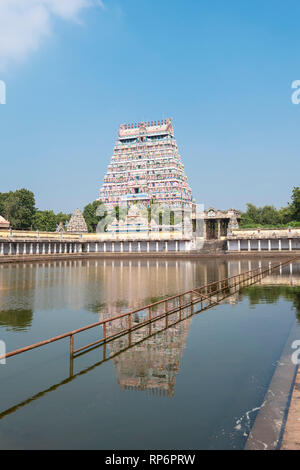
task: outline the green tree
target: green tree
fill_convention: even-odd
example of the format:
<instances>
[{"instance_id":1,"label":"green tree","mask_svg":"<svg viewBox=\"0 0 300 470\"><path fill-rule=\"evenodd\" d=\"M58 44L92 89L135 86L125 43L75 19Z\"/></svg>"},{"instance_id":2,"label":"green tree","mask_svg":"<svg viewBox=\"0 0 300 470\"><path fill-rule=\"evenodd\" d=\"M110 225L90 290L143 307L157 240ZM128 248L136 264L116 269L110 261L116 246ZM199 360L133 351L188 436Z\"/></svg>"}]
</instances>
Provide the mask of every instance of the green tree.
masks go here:
<instances>
[{"instance_id":1,"label":"green tree","mask_svg":"<svg viewBox=\"0 0 300 470\"><path fill-rule=\"evenodd\" d=\"M84 218L86 222L88 229L89 232L95 232L98 224L100 221L102 217L98 216L97 215L97 211L98 207L102 205L104 203L102 201L98 200L91 202L84 207L83 214Z\"/></svg>"},{"instance_id":2,"label":"green tree","mask_svg":"<svg viewBox=\"0 0 300 470\"><path fill-rule=\"evenodd\" d=\"M274 206L267 205L260 209L260 220L262 225L276 225L280 223L280 217L278 211Z\"/></svg>"},{"instance_id":3,"label":"green tree","mask_svg":"<svg viewBox=\"0 0 300 470\"><path fill-rule=\"evenodd\" d=\"M71 214L66 214L62 212L58 212L60 213L57 213L55 217L56 217L56 225L59 225L61 221L63 225L65 227L69 220L70 220L71 216Z\"/></svg>"},{"instance_id":4,"label":"green tree","mask_svg":"<svg viewBox=\"0 0 300 470\"><path fill-rule=\"evenodd\" d=\"M246 208L247 206L247 211L241 215L241 226L245 225L254 224L261 224L261 210L253 204L249 203L247 203Z\"/></svg>"},{"instance_id":5,"label":"green tree","mask_svg":"<svg viewBox=\"0 0 300 470\"><path fill-rule=\"evenodd\" d=\"M6 219L10 221L11 227L15 229L30 229L33 224L34 217L36 209L35 208L35 198L33 192L23 188L23 189L7 192L9 193L1 193L0 198L0 207L1 213Z\"/></svg>"},{"instance_id":6,"label":"green tree","mask_svg":"<svg viewBox=\"0 0 300 470\"><path fill-rule=\"evenodd\" d=\"M287 224L293 220L293 216L291 207L289 206L285 207L284 207L278 210L278 213L280 224Z\"/></svg>"},{"instance_id":7,"label":"green tree","mask_svg":"<svg viewBox=\"0 0 300 470\"><path fill-rule=\"evenodd\" d=\"M51 210L47 210L43 211L37 210L35 214L33 223L33 227L35 230L52 232L56 230L57 223L56 222L56 217L55 213Z\"/></svg>"},{"instance_id":8,"label":"green tree","mask_svg":"<svg viewBox=\"0 0 300 470\"><path fill-rule=\"evenodd\" d=\"M294 187L293 190L291 198L292 202L289 204L290 210L291 208L292 219L295 221L300 221L300 187Z\"/></svg>"}]
</instances>

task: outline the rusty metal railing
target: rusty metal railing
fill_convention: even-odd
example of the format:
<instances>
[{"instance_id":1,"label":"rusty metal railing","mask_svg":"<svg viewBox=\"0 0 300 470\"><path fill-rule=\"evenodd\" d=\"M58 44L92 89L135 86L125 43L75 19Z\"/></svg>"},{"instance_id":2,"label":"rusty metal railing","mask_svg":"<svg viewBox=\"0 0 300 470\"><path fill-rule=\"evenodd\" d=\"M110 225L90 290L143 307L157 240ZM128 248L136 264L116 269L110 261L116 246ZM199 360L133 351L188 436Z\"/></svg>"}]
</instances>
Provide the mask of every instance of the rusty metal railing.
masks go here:
<instances>
[{"instance_id":1,"label":"rusty metal railing","mask_svg":"<svg viewBox=\"0 0 300 470\"><path fill-rule=\"evenodd\" d=\"M107 342L113 339L159 320L164 318L168 327L168 317L174 313L179 312L179 319L183 309L191 307L191 313L194 313L193 307L196 304L200 305L199 312L218 303L230 294L231 290L236 290L237 287L249 285L256 283L265 276L272 273L275 270L296 260L295 258L264 269L260 267L226 278L208 284L167 298L130 311L86 326L16 350L12 351L0 356L0 359L8 358L64 339L69 338L70 348L70 357L74 357L76 354ZM101 326L104 335L95 341L76 349L74 347L74 336L82 332ZM122 328L109 335L107 333L107 328L115 322L120 322ZM137 322L133 318L139 314L145 319ZM121 324L124 319L125 323Z\"/></svg>"}]
</instances>

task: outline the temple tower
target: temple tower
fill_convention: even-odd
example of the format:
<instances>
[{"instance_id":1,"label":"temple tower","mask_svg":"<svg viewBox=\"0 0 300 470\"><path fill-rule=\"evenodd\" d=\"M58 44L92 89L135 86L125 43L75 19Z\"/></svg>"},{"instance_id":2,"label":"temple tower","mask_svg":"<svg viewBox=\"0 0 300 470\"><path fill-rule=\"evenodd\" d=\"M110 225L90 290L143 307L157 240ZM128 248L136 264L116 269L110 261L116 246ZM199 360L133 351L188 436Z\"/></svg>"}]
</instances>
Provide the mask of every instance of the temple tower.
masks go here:
<instances>
[{"instance_id":1,"label":"temple tower","mask_svg":"<svg viewBox=\"0 0 300 470\"><path fill-rule=\"evenodd\" d=\"M82 212L78 209L76 209L67 225L67 232L79 233L83 233L88 232L88 229L84 218Z\"/></svg>"},{"instance_id":2,"label":"temple tower","mask_svg":"<svg viewBox=\"0 0 300 470\"><path fill-rule=\"evenodd\" d=\"M192 203L192 195L178 150L175 138L171 119L161 121L143 122L136 124L124 124L120 126L118 137L108 169L104 179L104 183L100 191L100 198L109 209L124 202L129 205L136 201L147 207L151 202L168 204L179 208L190 207Z\"/></svg>"}]
</instances>

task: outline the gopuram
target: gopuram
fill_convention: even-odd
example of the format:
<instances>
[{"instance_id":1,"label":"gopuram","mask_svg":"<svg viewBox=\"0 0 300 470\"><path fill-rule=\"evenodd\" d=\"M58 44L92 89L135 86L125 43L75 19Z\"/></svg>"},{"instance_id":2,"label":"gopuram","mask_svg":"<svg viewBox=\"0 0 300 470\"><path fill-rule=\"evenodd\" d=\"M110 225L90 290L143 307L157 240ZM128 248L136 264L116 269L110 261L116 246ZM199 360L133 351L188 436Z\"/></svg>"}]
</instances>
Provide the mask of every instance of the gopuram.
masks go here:
<instances>
[{"instance_id":1,"label":"gopuram","mask_svg":"<svg viewBox=\"0 0 300 470\"><path fill-rule=\"evenodd\" d=\"M113 213L113 219L107 228L107 233L159 232L168 231L179 232L181 227L185 224L185 232L188 218L197 227L196 219L201 220L202 232L199 237L205 240L217 240L227 236L227 231L237 228L240 217L240 212L234 210L222 211L211 208L201 213L197 212L195 201L192 197L192 192L187 179L178 149L171 118L159 121L143 122L136 124L122 124L119 129L117 142L100 191L100 199L111 212L116 206L121 207L118 218ZM157 206L171 209L173 216L172 221L157 217ZM145 210L151 208L150 217ZM184 224L181 221L185 217Z\"/></svg>"},{"instance_id":2,"label":"gopuram","mask_svg":"<svg viewBox=\"0 0 300 470\"><path fill-rule=\"evenodd\" d=\"M121 124L118 134L118 139L115 145L113 154L104 179L104 183L100 191L100 198L108 208L125 203L130 204L137 201L140 206L148 207L152 203L162 203L174 207L192 207L192 194L178 150L171 119L161 120L162 121L143 122L136 124Z\"/></svg>"}]
</instances>

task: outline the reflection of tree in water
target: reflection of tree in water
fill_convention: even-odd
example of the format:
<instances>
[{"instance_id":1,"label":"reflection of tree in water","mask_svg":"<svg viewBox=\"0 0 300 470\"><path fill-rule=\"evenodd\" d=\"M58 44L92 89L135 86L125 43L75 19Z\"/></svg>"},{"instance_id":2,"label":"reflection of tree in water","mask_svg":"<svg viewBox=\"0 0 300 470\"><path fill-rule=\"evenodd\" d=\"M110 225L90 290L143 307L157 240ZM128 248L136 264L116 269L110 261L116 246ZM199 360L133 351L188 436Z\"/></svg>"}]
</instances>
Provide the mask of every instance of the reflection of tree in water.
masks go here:
<instances>
[{"instance_id":1,"label":"reflection of tree in water","mask_svg":"<svg viewBox=\"0 0 300 470\"><path fill-rule=\"evenodd\" d=\"M88 304L86 307L88 311L99 314L99 312L105 310L103 309L107 308L107 304L102 302L95 302Z\"/></svg>"},{"instance_id":2,"label":"reflection of tree in water","mask_svg":"<svg viewBox=\"0 0 300 470\"><path fill-rule=\"evenodd\" d=\"M0 326L6 326L8 331L12 330L15 331L20 331L28 329L31 326L33 318L33 314L32 310L24 310L20 309L18 310L10 310L0 311Z\"/></svg>"},{"instance_id":3,"label":"reflection of tree in water","mask_svg":"<svg viewBox=\"0 0 300 470\"><path fill-rule=\"evenodd\" d=\"M87 305L86 307L88 311L99 314L101 312L103 312L108 308L114 312L111 316L118 316L126 311L133 310L137 308L158 302L163 299L172 296L167 294L166 296L146 297L140 305L135 305L130 308L127 299L121 299L117 300L108 306L108 304L104 302L96 301ZM153 309L155 312L155 305Z\"/></svg>"},{"instance_id":4,"label":"reflection of tree in water","mask_svg":"<svg viewBox=\"0 0 300 470\"><path fill-rule=\"evenodd\" d=\"M254 305L262 302L269 303L277 303L280 298L283 298L293 303L293 305L297 312L297 318L300 323L300 287L296 287L284 286L277 285L275 286L253 286L249 288L244 288L241 293L249 298L250 305Z\"/></svg>"}]
</instances>

